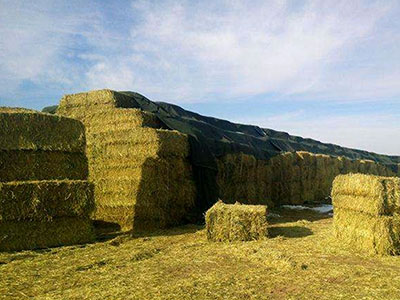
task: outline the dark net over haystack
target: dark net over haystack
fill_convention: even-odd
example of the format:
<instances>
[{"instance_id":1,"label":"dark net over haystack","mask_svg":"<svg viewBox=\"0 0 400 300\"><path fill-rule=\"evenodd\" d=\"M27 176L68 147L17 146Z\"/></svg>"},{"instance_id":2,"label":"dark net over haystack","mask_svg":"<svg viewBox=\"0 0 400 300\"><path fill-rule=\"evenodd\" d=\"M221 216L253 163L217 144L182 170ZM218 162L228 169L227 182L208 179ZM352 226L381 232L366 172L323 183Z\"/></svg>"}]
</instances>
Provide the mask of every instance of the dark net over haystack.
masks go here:
<instances>
[{"instance_id":1,"label":"dark net over haystack","mask_svg":"<svg viewBox=\"0 0 400 300\"><path fill-rule=\"evenodd\" d=\"M196 206L198 214L203 213L221 197L226 201L244 201L258 203L262 197L264 202L268 200L262 189L252 186L252 182L245 177L254 177L256 173L260 182L265 178L269 178L269 187L263 188L272 190L271 204L315 202L328 201L332 180L336 175L353 171L392 176L400 174L399 170L400 156L389 156L322 143L318 141L290 135L286 133L255 126L232 123L228 121L200 115L183 109L176 105L160 102L153 102L138 93L130 92L114 92L107 89L95 92L66 96L62 102L61 113L67 109L69 116L93 122L94 126L102 126L103 112L87 115L85 110L93 111L103 106L131 109L135 108L145 112L139 121L151 127L161 127L178 131L189 136L190 160L193 167L193 175L196 183L197 195ZM108 121L110 128L122 126L123 131L126 117L121 115L115 122ZM231 181L223 178L230 178L232 172L237 178L237 182L242 182L241 186L234 187ZM315 189L315 180L321 181ZM249 172L246 168L253 168L254 172ZM269 160L279 156L274 162ZM273 172L271 180L268 172ZM327 179L319 178L326 175Z\"/></svg>"}]
</instances>

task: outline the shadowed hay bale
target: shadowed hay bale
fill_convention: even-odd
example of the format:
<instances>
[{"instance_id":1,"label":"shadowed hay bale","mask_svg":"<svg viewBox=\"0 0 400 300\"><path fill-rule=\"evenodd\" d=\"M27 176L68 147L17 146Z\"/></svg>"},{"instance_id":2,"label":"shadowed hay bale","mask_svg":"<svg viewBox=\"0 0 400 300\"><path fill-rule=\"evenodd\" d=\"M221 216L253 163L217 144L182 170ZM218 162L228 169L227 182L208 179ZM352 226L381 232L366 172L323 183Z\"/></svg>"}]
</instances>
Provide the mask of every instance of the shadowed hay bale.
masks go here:
<instances>
[{"instance_id":1,"label":"shadowed hay bale","mask_svg":"<svg viewBox=\"0 0 400 300\"><path fill-rule=\"evenodd\" d=\"M343 173L360 172L383 175L395 175L392 171L384 166L368 161L352 161L343 157L331 157L326 155L303 152L289 152L274 157L267 161L257 159L253 156L241 153L227 155L217 160L218 166L218 175L217 179L220 191L220 198L226 201L238 201L251 204L263 204L272 205L265 199L272 199L275 205L286 204L301 204L308 202L322 203L328 202L333 181L336 175Z\"/></svg>"},{"instance_id":2,"label":"shadowed hay bale","mask_svg":"<svg viewBox=\"0 0 400 300\"><path fill-rule=\"evenodd\" d=\"M268 236L267 210L267 206L257 205L225 204L221 201L218 201L215 205L208 210L206 214L206 227L208 240L215 241L246 241L258 239Z\"/></svg>"},{"instance_id":3,"label":"shadowed hay bale","mask_svg":"<svg viewBox=\"0 0 400 300\"><path fill-rule=\"evenodd\" d=\"M336 238L355 249L368 252L372 254L389 255L393 255L400 254L400 217L396 215L394 216L380 216L378 217L367 214L335 207L334 210L334 233Z\"/></svg>"},{"instance_id":4,"label":"shadowed hay bale","mask_svg":"<svg viewBox=\"0 0 400 300\"><path fill-rule=\"evenodd\" d=\"M88 175L88 163L85 154L81 153L75 153L55 151L43 151L21 150L1 151L0 149L0 182L14 181L39 180L63 179L80 180L87 179Z\"/></svg>"},{"instance_id":5,"label":"shadowed hay bale","mask_svg":"<svg viewBox=\"0 0 400 300\"><path fill-rule=\"evenodd\" d=\"M62 218L56 218L50 221L43 222L39 221L4 221L0 222L0 251L16 251L28 249L34 249L61 246L71 245L90 242L94 241L95 236L91 222L88 218L82 218L64 217Z\"/></svg>"},{"instance_id":6,"label":"shadowed hay bale","mask_svg":"<svg viewBox=\"0 0 400 300\"><path fill-rule=\"evenodd\" d=\"M132 99L120 93L107 90L84 93L64 96L60 103L57 113L79 119L85 124L87 140L87 153L89 164L89 177L95 184L95 192L96 210L93 215L95 219L119 223L124 230L143 228L160 228L180 223L194 204L195 194L195 187L192 177L192 170L188 160L189 148L187 136L176 131L160 129L164 126L155 115L133 108L127 108L133 106Z\"/></svg>"},{"instance_id":7,"label":"shadowed hay bale","mask_svg":"<svg viewBox=\"0 0 400 300\"><path fill-rule=\"evenodd\" d=\"M118 178L122 179L127 178L138 178L143 176L147 176L142 180L150 180L153 178L167 178L170 180L178 180L184 178L190 178L192 174L192 167L184 159L176 158L168 158L168 160L159 157L150 159L142 156L133 156L129 158L123 157L113 162L106 161L103 165L100 160L96 160L97 163L94 167L92 163L90 170L91 176L104 179L108 178L113 179ZM148 167L147 172L143 172L142 166L145 162Z\"/></svg>"},{"instance_id":8,"label":"shadowed hay bale","mask_svg":"<svg viewBox=\"0 0 400 300\"><path fill-rule=\"evenodd\" d=\"M151 203L144 203L140 204L133 204L114 206L106 204L105 205L101 204L97 205L95 213L96 219L100 219L107 222L118 223L122 231L126 231L134 229L136 231L150 230L170 226L180 225L180 221L181 215L185 213L188 208L184 206L176 206L172 211L168 211L165 207L154 205Z\"/></svg>"},{"instance_id":9,"label":"shadowed hay bale","mask_svg":"<svg viewBox=\"0 0 400 300\"><path fill-rule=\"evenodd\" d=\"M385 215L392 215L400 212L400 178L390 177L384 177L359 174L338 175L334 181L332 192L333 205L339 208L348 209L376 216Z\"/></svg>"},{"instance_id":10,"label":"shadowed hay bale","mask_svg":"<svg viewBox=\"0 0 400 300\"><path fill-rule=\"evenodd\" d=\"M54 180L50 181L31 181L21 182L23 181L14 182L0 183L0 222L14 220L18 221L23 220L48 221L57 217L86 217L94 210L93 191L93 185L85 181L79 181L63 180L61 181Z\"/></svg>"},{"instance_id":11,"label":"shadowed hay bale","mask_svg":"<svg viewBox=\"0 0 400 300\"><path fill-rule=\"evenodd\" d=\"M195 192L194 186L191 181L187 179L183 179L179 181L168 181L165 176L165 179L156 181L152 180L147 181L142 179L132 178L108 180L106 179L101 179L96 183L95 192L96 203L99 204L114 206L127 205L132 205L138 202L141 203L153 203L158 206L171 207L171 208L181 203L190 205L194 204L188 199L193 199Z\"/></svg>"},{"instance_id":12,"label":"shadowed hay bale","mask_svg":"<svg viewBox=\"0 0 400 300\"><path fill-rule=\"evenodd\" d=\"M74 152L84 152L85 146L85 140L84 127L82 123L73 119L32 111L7 108L0 108L0 150L46 150Z\"/></svg>"}]
</instances>

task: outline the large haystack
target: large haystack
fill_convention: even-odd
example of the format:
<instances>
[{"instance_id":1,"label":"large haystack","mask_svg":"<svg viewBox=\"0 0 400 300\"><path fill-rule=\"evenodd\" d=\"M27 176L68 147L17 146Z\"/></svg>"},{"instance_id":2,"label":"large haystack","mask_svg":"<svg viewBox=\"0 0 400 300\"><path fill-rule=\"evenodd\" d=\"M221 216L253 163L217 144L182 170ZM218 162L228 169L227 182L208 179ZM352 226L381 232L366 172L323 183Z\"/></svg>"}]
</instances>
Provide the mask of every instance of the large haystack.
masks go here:
<instances>
[{"instance_id":1,"label":"large haystack","mask_svg":"<svg viewBox=\"0 0 400 300\"><path fill-rule=\"evenodd\" d=\"M85 147L85 137L83 124L76 120L20 109L0 108L0 250L8 251L39 248L87 242L94 240L93 229L88 216L93 210L94 206L93 195L93 185L87 182L88 166L84 151Z\"/></svg>"},{"instance_id":2,"label":"large haystack","mask_svg":"<svg viewBox=\"0 0 400 300\"><path fill-rule=\"evenodd\" d=\"M87 152L89 163L89 177L95 184L95 193L96 211L94 215L95 219L119 224L123 230L136 230L161 228L182 223L194 204L195 192L191 166L188 161L189 147L187 136L176 131L162 129L163 125L155 115L132 107L131 98L120 93L108 90L100 90L91 92L65 96L61 101L57 113L63 115L79 119L85 124L87 141Z\"/></svg>"},{"instance_id":3,"label":"large haystack","mask_svg":"<svg viewBox=\"0 0 400 300\"><path fill-rule=\"evenodd\" d=\"M375 176L359 174L338 175L333 183L332 194L332 198L334 209L334 230L335 236L343 242L355 248L378 254L400 254L400 178Z\"/></svg>"},{"instance_id":4,"label":"large haystack","mask_svg":"<svg viewBox=\"0 0 400 300\"><path fill-rule=\"evenodd\" d=\"M218 160L218 179L220 198L226 201L254 204L265 204L269 205L314 203L328 202L333 181L336 175L355 172L387 176L395 175L390 169L383 165L364 160L351 160L344 157L334 157L322 154L314 154L306 152L289 152L276 156L267 161L257 159L253 156L241 153L226 155Z\"/></svg>"},{"instance_id":5,"label":"large haystack","mask_svg":"<svg viewBox=\"0 0 400 300\"><path fill-rule=\"evenodd\" d=\"M249 241L263 238L268 236L267 210L267 206L259 205L243 205L238 203L234 204L225 204L221 201L218 201L215 205L208 210L206 214L206 227L208 240L215 241Z\"/></svg>"}]
</instances>

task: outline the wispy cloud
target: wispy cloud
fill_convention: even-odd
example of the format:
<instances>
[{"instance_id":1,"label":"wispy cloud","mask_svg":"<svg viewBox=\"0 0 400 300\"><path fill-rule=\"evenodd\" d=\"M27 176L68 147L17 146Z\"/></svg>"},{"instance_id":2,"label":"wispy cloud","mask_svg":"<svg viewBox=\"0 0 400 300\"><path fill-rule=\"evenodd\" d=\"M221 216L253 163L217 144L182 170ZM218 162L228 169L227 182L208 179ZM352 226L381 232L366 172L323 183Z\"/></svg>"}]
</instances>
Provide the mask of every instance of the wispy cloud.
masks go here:
<instances>
[{"instance_id":1,"label":"wispy cloud","mask_svg":"<svg viewBox=\"0 0 400 300\"><path fill-rule=\"evenodd\" d=\"M183 104L207 103L211 106L222 101L227 105L240 102L247 106L251 99L257 99L257 110L262 111L264 102L283 106L276 119L263 115L249 117L247 121L327 141L383 152L399 153L400 147L394 136L399 133L398 115L382 110L380 104L399 103L400 91L400 6L397 0L310 0L290 1L281 0L261 1L228 0L212 1L168 0L164 1L124 0L116 2L104 1L51 0L23 1L0 0L0 105L16 105L38 108L57 101L62 94L100 88L138 91L153 99ZM308 104L321 102L338 105L353 102L373 103L377 112L317 115L307 109ZM303 109L294 113L284 105L288 99L303 103Z\"/></svg>"},{"instance_id":2,"label":"wispy cloud","mask_svg":"<svg viewBox=\"0 0 400 300\"><path fill-rule=\"evenodd\" d=\"M131 50L127 54L102 57L87 73L91 88L109 85L124 89L135 87L155 96L183 101L206 101L212 95L224 98L274 93L285 94L308 94L316 96L329 94L330 99L350 93L355 98L378 96L377 87L385 97L400 94L400 88L394 84L400 77L395 68L390 68L386 74L389 80L378 78L368 78L368 86L363 83L368 72L377 71L378 65L367 69L361 68L348 72L336 69L335 64L347 64L353 57L356 47L378 37L377 23L388 15L395 4L388 1L302 1L295 7L291 1L204 1L197 3L190 1L139 1L132 4L132 13L139 18L130 31L130 38L124 46Z\"/></svg>"}]
</instances>

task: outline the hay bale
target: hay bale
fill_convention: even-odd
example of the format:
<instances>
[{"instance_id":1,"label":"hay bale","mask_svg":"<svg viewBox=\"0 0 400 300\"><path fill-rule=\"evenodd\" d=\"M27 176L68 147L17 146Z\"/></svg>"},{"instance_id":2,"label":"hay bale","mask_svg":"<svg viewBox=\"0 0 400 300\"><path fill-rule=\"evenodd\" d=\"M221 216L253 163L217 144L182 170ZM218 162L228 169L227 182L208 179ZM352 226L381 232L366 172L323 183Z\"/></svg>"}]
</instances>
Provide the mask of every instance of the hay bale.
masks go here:
<instances>
[{"instance_id":1,"label":"hay bale","mask_svg":"<svg viewBox=\"0 0 400 300\"><path fill-rule=\"evenodd\" d=\"M65 95L61 100L57 110L57 113L61 114L68 113L72 110L77 109L76 111L85 114L85 112L81 110L86 107L86 110L95 111L110 108L110 109L118 107L119 108L132 108L131 98L120 93L107 89L99 90L68 95Z\"/></svg>"},{"instance_id":2,"label":"hay bale","mask_svg":"<svg viewBox=\"0 0 400 300\"><path fill-rule=\"evenodd\" d=\"M355 161L342 157L333 157L321 154L315 154L302 151L285 153L276 156L267 161L258 160L253 156L240 153L227 155L218 159L217 163L218 169L217 179L220 192L220 198L227 202L237 201L250 204L264 204L271 205L314 203L325 203L330 201L330 194L333 181L338 174L345 174L357 170L367 173L388 174L395 175L390 169L385 166L377 164L371 161ZM271 199L273 203L267 203L267 199Z\"/></svg>"},{"instance_id":3,"label":"hay bale","mask_svg":"<svg viewBox=\"0 0 400 300\"><path fill-rule=\"evenodd\" d=\"M93 185L87 181L55 180L49 181L23 181L0 183L0 222L7 221L20 221L24 220L47 221L57 217L86 217L94 210L93 189Z\"/></svg>"},{"instance_id":4,"label":"hay bale","mask_svg":"<svg viewBox=\"0 0 400 300\"><path fill-rule=\"evenodd\" d=\"M85 243L93 242L95 238L94 231L91 222L88 218L79 218L63 217L44 222L40 221L0 221L0 251L17 251L29 249L36 249Z\"/></svg>"},{"instance_id":5,"label":"hay bale","mask_svg":"<svg viewBox=\"0 0 400 300\"><path fill-rule=\"evenodd\" d=\"M76 153L56 151L46 151L40 150L36 151L30 150L18 150L4 151L0 150L0 182L16 181L39 180L63 179L80 180L88 179L88 162L85 154L81 153Z\"/></svg>"},{"instance_id":6,"label":"hay bale","mask_svg":"<svg viewBox=\"0 0 400 300\"><path fill-rule=\"evenodd\" d=\"M267 206L257 205L225 204L221 201L218 201L215 205L208 210L206 214L206 227L208 240L215 241L246 241L260 239L268 236L267 210Z\"/></svg>"},{"instance_id":7,"label":"hay bale","mask_svg":"<svg viewBox=\"0 0 400 300\"><path fill-rule=\"evenodd\" d=\"M88 140L88 155L99 156L112 156L125 157L134 155L137 156L153 157L157 156L167 156L188 157L189 153L189 145L187 140L187 136L176 131L147 128L130 128L132 129L112 131L108 132L104 131L100 133L93 133Z\"/></svg>"},{"instance_id":8,"label":"hay bale","mask_svg":"<svg viewBox=\"0 0 400 300\"><path fill-rule=\"evenodd\" d=\"M92 113L93 114L83 116L83 123L90 123L90 127L87 129L91 132L101 132L106 127L108 131L123 130L130 129L133 127L140 127L161 128L164 126L160 120L153 114L143 111L139 109L131 108L121 108L110 110L111 109L97 110Z\"/></svg>"},{"instance_id":9,"label":"hay bale","mask_svg":"<svg viewBox=\"0 0 400 300\"><path fill-rule=\"evenodd\" d=\"M95 219L117 223L125 230L144 228L160 228L181 223L194 205L195 189L192 170L188 160L189 152L189 145L187 136L176 131L162 129L163 125L155 115L133 108L132 98L111 90L103 90L64 96L60 103L57 113L79 119L85 124L87 141L87 153L89 164L89 179L95 183L95 194L96 210L93 215Z\"/></svg>"},{"instance_id":10,"label":"hay bale","mask_svg":"<svg viewBox=\"0 0 400 300\"><path fill-rule=\"evenodd\" d=\"M400 254L400 219L399 215L400 207L400 178L380 177L380 176L357 174L350 174L346 175L338 175L334 181L332 191L332 200L334 208L334 234L341 241L355 248L369 252L383 255L390 254Z\"/></svg>"},{"instance_id":11,"label":"hay bale","mask_svg":"<svg viewBox=\"0 0 400 300\"><path fill-rule=\"evenodd\" d=\"M360 174L349 174L347 175L338 175L334 181L332 191L332 200L335 207L369 214L375 216L388 215L392 215L400 212L400 178L390 177L384 177Z\"/></svg>"},{"instance_id":12,"label":"hay bale","mask_svg":"<svg viewBox=\"0 0 400 300\"><path fill-rule=\"evenodd\" d=\"M6 108L0 108L0 150L48 150L57 151L76 152L83 153L85 148L85 140L84 127L82 123L73 119L49 114L26 110Z\"/></svg>"},{"instance_id":13,"label":"hay bale","mask_svg":"<svg viewBox=\"0 0 400 300\"><path fill-rule=\"evenodd\" d=\"M396 215L394 216L372 216L368 214L350 210L334 207L334 235L340 242L349 246L359 251L363 251L371 254L388 255L395 255L400 254L400 217Z\"/></svg>"}]
</instances>

